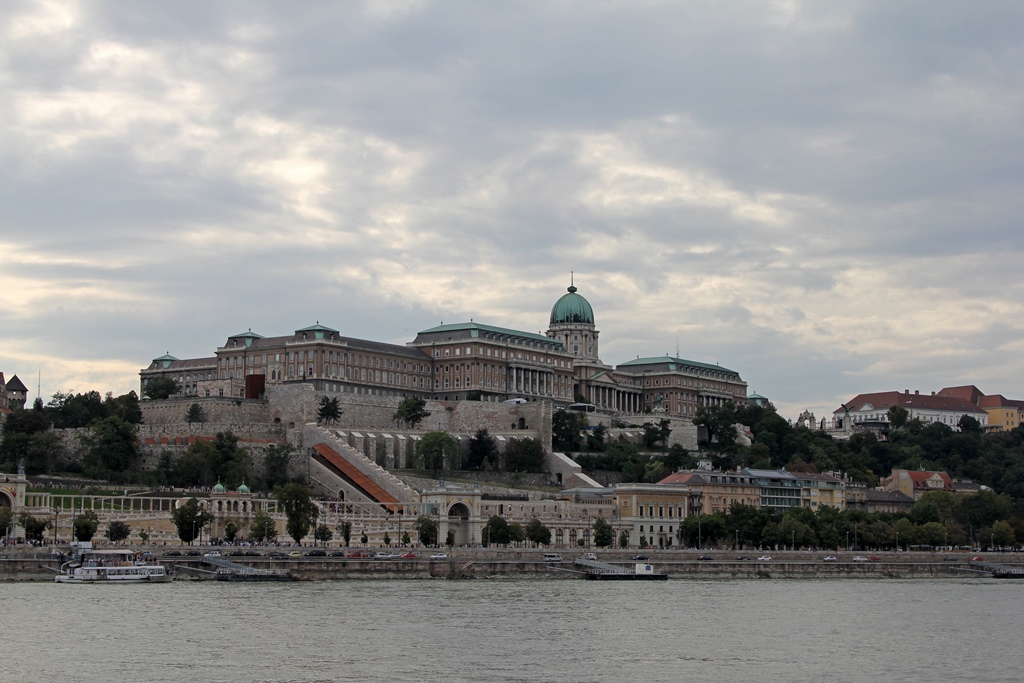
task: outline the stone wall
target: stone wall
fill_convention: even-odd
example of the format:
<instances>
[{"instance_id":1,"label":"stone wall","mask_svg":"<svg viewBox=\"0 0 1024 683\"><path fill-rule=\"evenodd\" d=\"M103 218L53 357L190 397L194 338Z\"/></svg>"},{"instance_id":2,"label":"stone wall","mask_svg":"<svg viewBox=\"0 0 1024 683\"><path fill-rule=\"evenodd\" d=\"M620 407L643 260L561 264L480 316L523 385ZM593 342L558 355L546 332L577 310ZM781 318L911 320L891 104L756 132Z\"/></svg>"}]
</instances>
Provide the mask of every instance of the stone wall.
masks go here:
<instances>
[{"instance_id":1,"label":"stone wall","mask_svg":"<svg viewBox=\"0 0 1024 683\"><path fill-rule=\"evenodd\" d=\"M205 422L233 424L270 423L268 402L264 400L234 398L185 396L158 400L141 400L140 404L144 425L175 425L186 424L186 416L191 405L195 403L202 407Z\"/></svg>"}]
</instances>

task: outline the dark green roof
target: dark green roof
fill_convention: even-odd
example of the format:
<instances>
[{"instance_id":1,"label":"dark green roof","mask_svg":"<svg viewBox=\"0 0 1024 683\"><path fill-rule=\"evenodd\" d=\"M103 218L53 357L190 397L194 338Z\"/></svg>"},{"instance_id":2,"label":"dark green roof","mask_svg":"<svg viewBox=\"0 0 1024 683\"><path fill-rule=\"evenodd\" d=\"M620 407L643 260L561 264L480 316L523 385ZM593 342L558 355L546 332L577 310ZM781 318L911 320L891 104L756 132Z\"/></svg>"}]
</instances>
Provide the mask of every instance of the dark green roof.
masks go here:
<instances>
[{"instance_id":1,"label":"dark green roof","mask_svg":"<svg viewBox=\"0 0 1024 683\"><path fill-rule=\"evenodd\" d=\"M616 367L621 368L626 368L638 366L655 365L669 365L669 371L678 369L670 366L679 365L728 373L733 374L739 374L734 371L716 364L711 364L693 361L667 356L660 357L639 358L621 364Z\"/></svg>"},{"instance_id":2,"label":"dark green roof","mask_svg":"<svg viewBox=\"0 0 1024 683\"><path fill-rule=\"evenodd\" d=\"M577 294L577 288L571 285L568 289L568 293L564 295L556 302L551 311L550 324L578 323L594 325L594 315L592 307L582 295Z\"/></svg>"}]
</instances>

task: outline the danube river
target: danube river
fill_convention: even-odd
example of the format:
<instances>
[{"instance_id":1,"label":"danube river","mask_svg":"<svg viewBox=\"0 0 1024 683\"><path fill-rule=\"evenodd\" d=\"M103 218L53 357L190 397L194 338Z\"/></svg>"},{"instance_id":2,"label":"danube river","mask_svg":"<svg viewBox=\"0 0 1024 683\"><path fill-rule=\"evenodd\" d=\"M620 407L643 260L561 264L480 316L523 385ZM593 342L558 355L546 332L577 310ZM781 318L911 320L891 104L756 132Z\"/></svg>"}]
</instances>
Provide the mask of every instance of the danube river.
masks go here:
<instances>
[{"instance_id":1,"label":"danube river","mask_svg":"<svg viewBox=\"0 0 1024 683\"><path fill-rule=\"evenodd\" d=\"M330 581L278 584L247 584L180 581L162 585L116 586L0 583L0 682L63 681L82 683L119 681L206 682L436 681L601 682L846 681L1020 681L1024 676L1021 632L1024 627L1024 582L987 579L887 580L682 580L612 583L571 580L436 580Z\"/></svg>"}]
</instances>

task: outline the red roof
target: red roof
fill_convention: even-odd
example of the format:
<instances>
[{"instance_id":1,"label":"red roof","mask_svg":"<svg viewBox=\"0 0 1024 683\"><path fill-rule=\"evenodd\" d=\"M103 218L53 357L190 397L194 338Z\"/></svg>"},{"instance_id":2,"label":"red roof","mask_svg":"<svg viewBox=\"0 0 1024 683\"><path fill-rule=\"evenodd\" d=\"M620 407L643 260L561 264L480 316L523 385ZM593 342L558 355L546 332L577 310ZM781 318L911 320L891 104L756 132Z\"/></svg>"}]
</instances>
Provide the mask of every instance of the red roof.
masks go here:
<instances>
[{"instance_id":1,"label":"red roof","mask_svg":"<svg viewBox=\"0 0 1024 683\"><path fill-rule=\"evenodd\" d=\"M845 404L845 408L841 406L833 413L841 416L847 409L851 412L855 412L870 404L874 409L885 411L894 406L900 406L907 409L924 409L967 412L972 413L984 412L976 404L962 398L950 396L932 395L894 391L889 391L858 395Z\"/></svg>"},{"instance_id":2,"label":"red roof","mask_svg":"<svg viewBox=\"0 0 1024 683\"><path fill-rule=\"evenodd\" d=\"M936 476L943 480L946 489L952 489L952 479L946 472L924 471L907 471L913 483L915 489L921 488L931 490L931 487L926 486L925 482Z\"/></svg>"}]
</instances>

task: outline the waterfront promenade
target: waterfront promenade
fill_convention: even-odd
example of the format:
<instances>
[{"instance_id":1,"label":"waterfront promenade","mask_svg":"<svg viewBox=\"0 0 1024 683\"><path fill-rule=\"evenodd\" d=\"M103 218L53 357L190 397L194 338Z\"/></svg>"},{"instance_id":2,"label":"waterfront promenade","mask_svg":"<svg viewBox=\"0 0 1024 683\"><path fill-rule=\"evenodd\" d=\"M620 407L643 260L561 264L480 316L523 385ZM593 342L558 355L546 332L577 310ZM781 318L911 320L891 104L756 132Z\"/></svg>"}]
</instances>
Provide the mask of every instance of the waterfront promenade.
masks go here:
<instances>
[{"instance_id":1,"label":"waterfront promenade","mask_svg":"<svg viewBox=\"0 0 1024 683\"><path fill-rule=\"evenodd\" d=\"M300 580L444 578L453 575L465 578L574 578L572 560L584 551L559 550L563 563L544 562L542 555L547 549L479 548L430 549L414 548L417 558L376 559L372 557L288 556L288 552L308 553L312 548L250 548L260 556L230 556L232 548L191 546L136 546L142 549L149 549L169 567L176 580L201 580L209 576L195 569L202 569L202 553L219 550L227 559L259 569L286 570ZM771 561L757 561L763 551L627 550L596 550L602 562L633 564L632 557L639 554L647 557L657 570L667 572L672 579L703 578L769 578L788 579L811 578L951 578L969 576L986 577L992 574L972 564L973 553L888 552L884 553L867 553L815 551L769 551ZM23 546L8 549L0 559L0 581L52 580L52 573L39 565L57 568L58 559L50 554L50 549ZM986 562L1024 567L1024 553L988 553L981 555ZM407 552L407 549L351 548L348 553ZM172 550L198 551L199 556L166 556ZM444 551L450 556L445 560L431 560L430 555ZM878 557L877 561L853 561L857 556ZM835 555L838 561L824 562L823 557ZM748 556L750 560L735 560L738 555ZM711 556L711 560L699 560L700 555ZM345 550L337 548L328 548L331 553Z\"/></svg>"}]
</instances>

